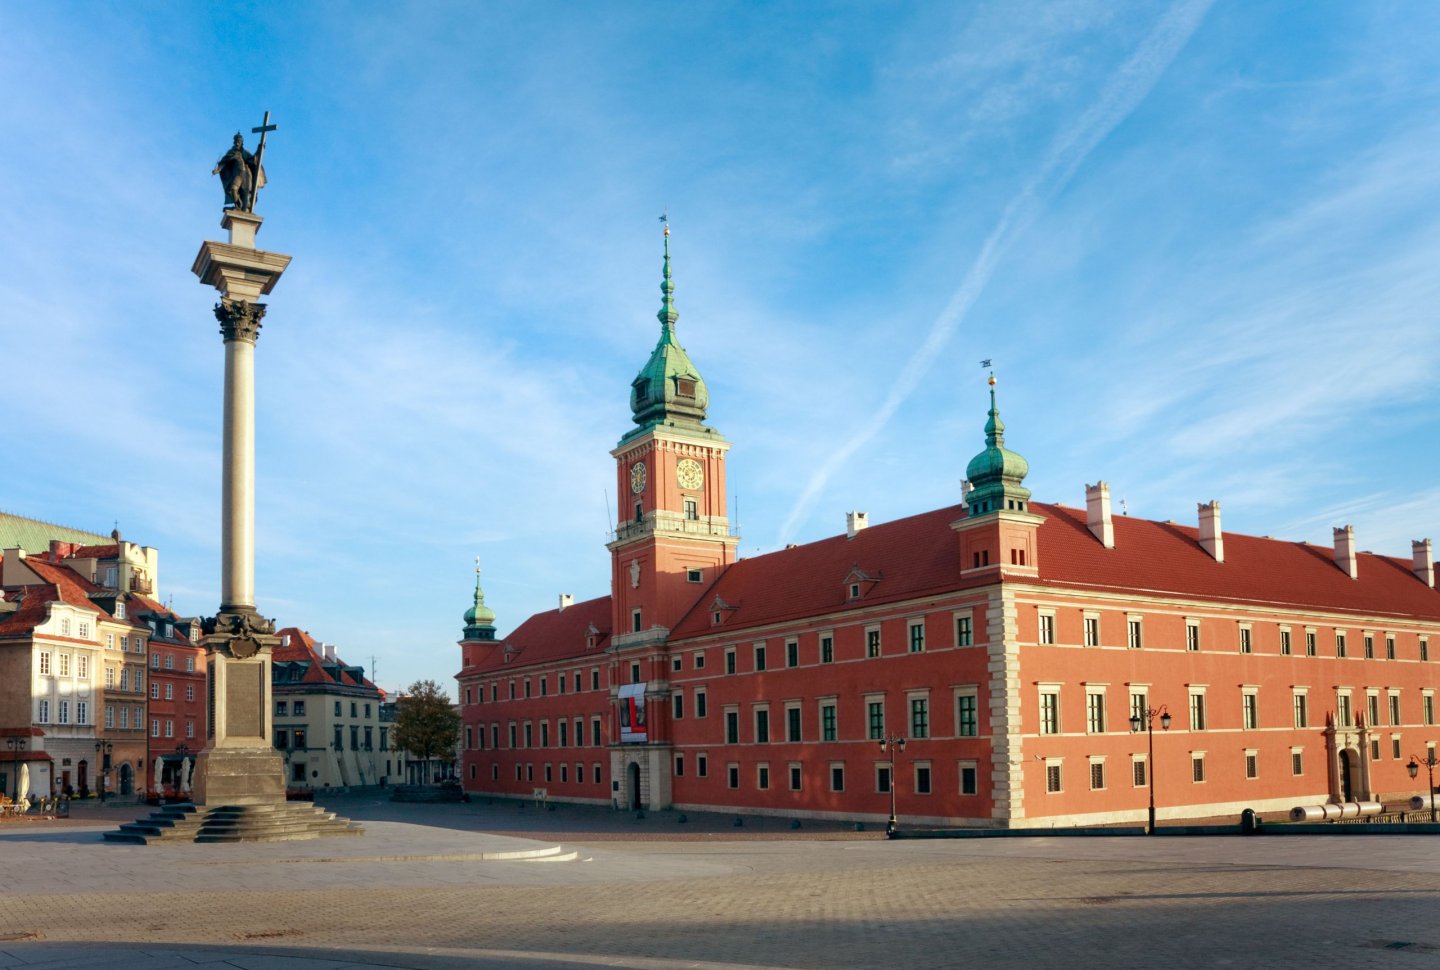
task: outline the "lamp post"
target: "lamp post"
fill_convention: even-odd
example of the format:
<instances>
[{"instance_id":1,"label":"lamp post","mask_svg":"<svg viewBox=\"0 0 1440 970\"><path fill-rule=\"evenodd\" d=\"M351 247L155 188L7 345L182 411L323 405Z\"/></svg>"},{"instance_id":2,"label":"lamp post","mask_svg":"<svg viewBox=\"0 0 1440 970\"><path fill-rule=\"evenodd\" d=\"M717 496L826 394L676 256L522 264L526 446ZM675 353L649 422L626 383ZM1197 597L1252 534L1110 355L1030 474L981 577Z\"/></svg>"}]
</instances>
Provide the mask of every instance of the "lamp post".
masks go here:
<instances>
[{"instance_id":1,"label":"lamp post","mask_svg":"<svg viewBox=\"0 0 1440 970\"><path fill-rule=\"evenodd\" d=\"M896 809L896 795L898 758L892 756L891 761L889 785L890 801L890 815L887 825L886 833L889 837L898 829L898 823ZM908 740L902 736L886 736L879 741L879 747L882 753L886 752L893 748L899 753L903 753Z\"/></svg>"},{"instance_id":2,"label":"lamp post","mask_svg":"<svg viewBox=\"0 0 1440 970\"><path fill-rule=\"evenodd\" d=\"M96 773L99 792L99 800L103 804L106 798L105 781L105 776L109 769L113 743L106 740L96 741L95 748L96 752L101 756L101 764Z\"/></svg>"},{"instance_id":3,"label":"lamp post","mask_svg":"<svg viewBox=\"0 0 1440 970\"><path fill-rule=\"evenodd\" d=\"M1418 759L1413 755L1407 765L1407 771L1412 779L1417 778L1419 767L1424 764L1427 768L1428 788L1426 797L1429 804L1432 824L1437 821L1437 811L1434 778L1434 768L1440 763L1432 747L1424 759Z\"/></svg>"},{"instance_id":4,"label":"lamp post","mask_svg":"<svg viewBox=\"0 0 1440 970\"><path fill-rule=\"evenodd\" d=\"M12 787L13 796L18 797L18 769L19 753L27 748L28 739L24 737L13 736L6 739L6 744L12 755Z\"/></svg>"},{"instance_id":5,"label":"lamp post","mask_svg":"<svg viewBox=\"0 0 1440 970\"><path fill-rule=\"evenodd\" d=\"M1169 731L1172 719L1165 704L1157 708L1147 708L1142 712L1138 710L1132 714L1129 720L1132 733L1138 733L1143 726L1146 730L1148 742L1147 775L1147 785L1149 797L1148 812L1148 834L1154 836L1156 827L1156 814L1154 788L1155 765L1153 739L1153 726L1155 718L1159 716L1163 731Z\"/></svg>"}]
</instances>

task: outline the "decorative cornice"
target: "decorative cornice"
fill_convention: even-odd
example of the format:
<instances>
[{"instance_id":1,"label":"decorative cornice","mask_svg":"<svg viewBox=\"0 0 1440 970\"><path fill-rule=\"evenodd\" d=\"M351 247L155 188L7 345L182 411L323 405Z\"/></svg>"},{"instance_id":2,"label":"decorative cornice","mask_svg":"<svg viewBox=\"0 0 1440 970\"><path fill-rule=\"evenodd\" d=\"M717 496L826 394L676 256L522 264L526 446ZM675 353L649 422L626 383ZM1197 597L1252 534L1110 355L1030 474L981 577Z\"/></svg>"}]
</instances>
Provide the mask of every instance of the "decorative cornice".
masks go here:
<instances>
[{"instance_id":1,"label":"decorative cornice","mask_svg":"<svg viewBox=\"0 0 1440 970\"><path fill-rule=\"evenodd\" d=\"M220 332L225 342L240 340L253 344L257 342L267 304L223 298L214 308L215 316L221 325Z\"/></svg>"}]
</instances>

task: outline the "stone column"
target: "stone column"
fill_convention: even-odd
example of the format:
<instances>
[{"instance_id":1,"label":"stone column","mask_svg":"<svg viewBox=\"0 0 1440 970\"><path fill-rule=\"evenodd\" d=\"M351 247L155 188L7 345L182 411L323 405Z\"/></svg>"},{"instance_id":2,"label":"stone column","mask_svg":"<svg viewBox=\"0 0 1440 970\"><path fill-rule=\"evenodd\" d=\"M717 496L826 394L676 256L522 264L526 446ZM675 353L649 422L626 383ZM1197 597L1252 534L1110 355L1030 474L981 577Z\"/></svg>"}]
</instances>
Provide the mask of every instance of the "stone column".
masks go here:
<instances>
[{"instance_id":1,"label":"stone column","mask_svg":"<svg viewBox=\"0 0 1440 970\"><path fill-rule=\"evenodd\" d=\"M196 803L207 806L283 803L285 785L283 759L271 744L271 651L277 643L273 622L257 613L254 594L254 354L266 305L256 301L274 288L291 257L255 249L254 240L263 219L251 213L226 210L221 225L230 232L229 242L204 242L192 268L202 282L215 287L221 296L214 309L224 343L221 598L218 614L206 623L209 712L206 745L197 758L194 789Z\"/></svg>"}]
</instances>

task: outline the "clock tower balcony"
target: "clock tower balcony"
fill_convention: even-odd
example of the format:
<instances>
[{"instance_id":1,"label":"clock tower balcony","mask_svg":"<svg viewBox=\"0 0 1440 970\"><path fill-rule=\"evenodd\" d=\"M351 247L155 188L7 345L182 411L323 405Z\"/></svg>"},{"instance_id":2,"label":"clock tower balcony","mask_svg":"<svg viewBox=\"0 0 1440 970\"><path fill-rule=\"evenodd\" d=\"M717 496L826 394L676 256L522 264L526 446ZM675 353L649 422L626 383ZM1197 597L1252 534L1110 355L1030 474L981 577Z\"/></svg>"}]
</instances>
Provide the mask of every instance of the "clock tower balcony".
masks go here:
<instances>
[{"instance_id":1,"label":"clock tower balcony","mask_svg":"<svg viewBox=\"0 0 1440 970\"><path fill-rule=\"evenodd\" d=\"M691 537L705 537L726 540L738 539L738 532L730 525L727 517L703 516L696 519L687 518L683 513L659 510L647 514L642 520L621 523L610 535L607 547L613 550L633 540L659 535L669 535Z\"/></svg>"}]
</instances>

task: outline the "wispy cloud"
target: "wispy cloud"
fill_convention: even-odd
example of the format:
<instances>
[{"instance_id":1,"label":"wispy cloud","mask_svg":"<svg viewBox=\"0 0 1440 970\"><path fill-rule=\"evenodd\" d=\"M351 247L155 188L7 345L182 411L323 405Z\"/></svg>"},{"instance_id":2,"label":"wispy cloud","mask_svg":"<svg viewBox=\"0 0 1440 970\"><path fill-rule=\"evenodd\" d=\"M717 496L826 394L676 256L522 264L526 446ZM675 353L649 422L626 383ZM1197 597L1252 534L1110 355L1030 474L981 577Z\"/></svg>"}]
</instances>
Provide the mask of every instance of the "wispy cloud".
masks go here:
<instances>
[{"instance_id":1,"label":"wispy cloud","mask_svg":"<svg viewBox=\"0 0 1440 970\"><path fill-rule=\"evenodd\" d=\"M1200 24L1210 4L1208 0L1193 0L1175 5L1107 82L1097 99L1074 124L1061 131L1035 171L1006 206L950 300L897 377L881 405L815 471L780 528L780 541L786 543L810 514L816 500L837 470L886 427L894 415L934 364L958 325L985 287L1008 246L1033 222L1048 198L1065 185L1096 146L1127 117L1146 96Z\"/></svg>"}]
</instances>

